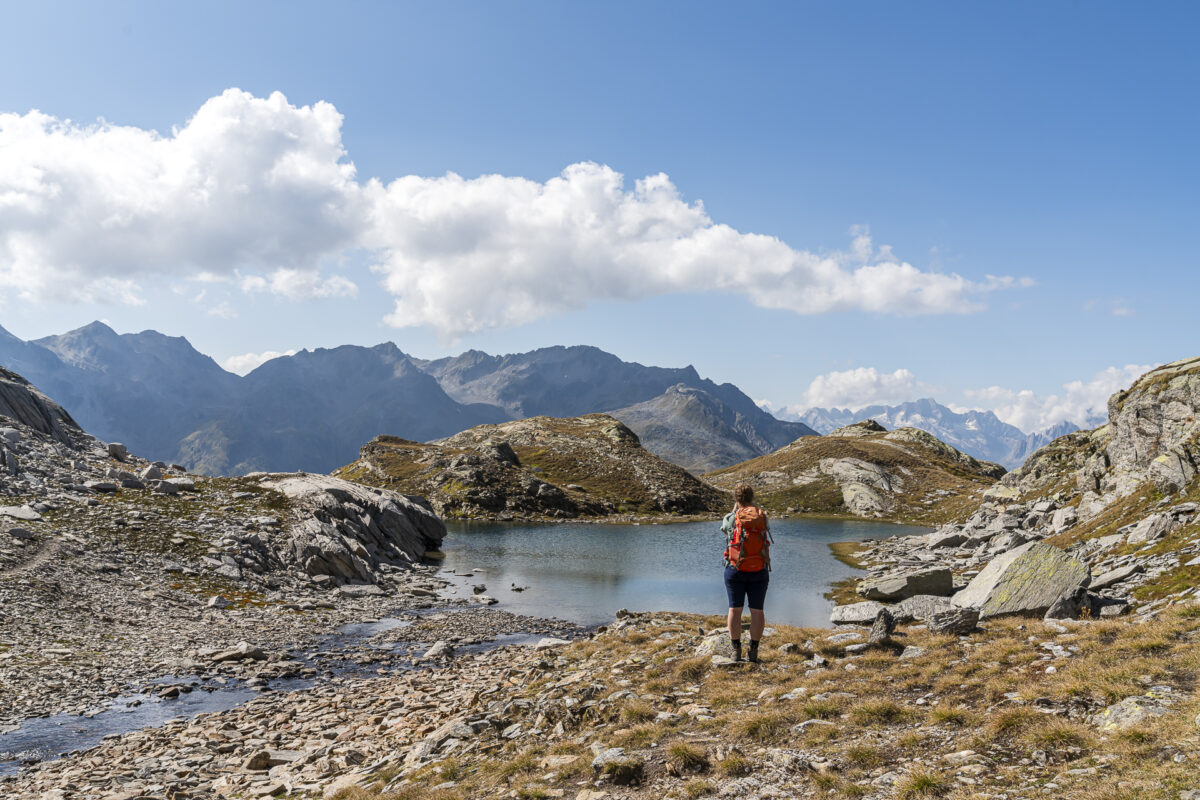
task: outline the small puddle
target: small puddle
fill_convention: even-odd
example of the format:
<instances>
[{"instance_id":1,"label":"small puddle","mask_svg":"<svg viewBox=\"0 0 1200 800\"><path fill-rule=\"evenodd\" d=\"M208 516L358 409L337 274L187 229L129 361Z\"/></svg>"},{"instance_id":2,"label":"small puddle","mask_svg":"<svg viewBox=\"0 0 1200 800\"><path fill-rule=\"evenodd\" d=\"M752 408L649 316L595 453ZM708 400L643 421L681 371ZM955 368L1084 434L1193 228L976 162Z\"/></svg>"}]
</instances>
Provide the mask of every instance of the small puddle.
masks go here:
<instances>
[{"instance_id":1,"label":"small puddle","mask_svg":"<svg viewBox=\"0 0 1200 800\"><path fill-rule=\"evenodd\" d=\"M116 698L107 706L88 715L63 714L26 720L16 728L0 733L0 778L18 773L24 767L92 748L106 739L139 730L162 726L174 720L191 719L200 714L224 711L241 705L266 692L305 690L330 677L377 678L382 665L392 673L420 668L407 661L383 665L373 662L360 663L351 655L342 655L342 651L361 646L365 640L380 633L413 624L413 618L465 607L407 610L408 619L395 618L345 625L313 646L293 654L294 659L318 671L319 678L274 678L267 686L255 688L238 679L221 680L191 676L162 676L151 684L187 687L176 699L163 699L152 693L139 693ZM458 654L473 654L504 646L537 643L543 636L519 633L498 635L494 640L455 647ZM370 643L371 648L416 659L425 647L414 641Z\"/></svg>"}]
</instances>

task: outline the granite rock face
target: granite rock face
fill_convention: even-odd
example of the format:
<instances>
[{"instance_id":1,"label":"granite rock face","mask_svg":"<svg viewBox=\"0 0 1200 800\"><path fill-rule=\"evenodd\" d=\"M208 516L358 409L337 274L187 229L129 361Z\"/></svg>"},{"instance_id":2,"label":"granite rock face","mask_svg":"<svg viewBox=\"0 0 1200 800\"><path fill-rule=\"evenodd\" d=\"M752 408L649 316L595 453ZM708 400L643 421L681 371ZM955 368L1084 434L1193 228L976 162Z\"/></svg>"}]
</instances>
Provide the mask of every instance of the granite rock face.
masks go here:
<instances>
[{"instance_id":1,"label":"granite rock face","mask_svg":"<svg viewBox=\"0 0 1200 800\"><path fill-rule=\"evenodd\" d=\"M957 607L978 609L981 619L1010 615L1043 616L1060 597L1090 582L1090 572L1087 565L1058 548L1043 542L1031 542L1001 555L993 560L960 592L952 598Z\"/></svg>"},{"instance_id":2,"label":"granite rock face","mask_svg":"<svg viewBox=\"0 0 1200 800\"><path fill-rule=\"evenodd\" d=\"M1100 487L1103 492L1113 491L1123 496L1150 480L1163 492L1176 491L1188 485L1196 477L1200 460L1200 423L1196 420L1200 407L1200 356L1168 364L1146 373L1126 391L1115 394L1109 399L1109 415L1112 434L1105 450L1105 456L1111 468L1103 477Z\"/></svg>"}]
</instances>

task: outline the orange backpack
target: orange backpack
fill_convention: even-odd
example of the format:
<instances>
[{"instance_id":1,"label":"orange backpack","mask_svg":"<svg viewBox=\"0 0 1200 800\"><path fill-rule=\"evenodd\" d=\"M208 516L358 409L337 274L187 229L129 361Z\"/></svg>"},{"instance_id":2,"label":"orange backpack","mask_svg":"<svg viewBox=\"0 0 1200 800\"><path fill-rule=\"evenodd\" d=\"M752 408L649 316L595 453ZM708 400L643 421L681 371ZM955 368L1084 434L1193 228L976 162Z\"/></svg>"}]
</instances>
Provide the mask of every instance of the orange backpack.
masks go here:
<instances>
[{"instance_id":1,"label":"orange backpack","mask_svg":"<svg viewBox=\"0 0 1200 800\"><path fill-rule=\"evenodd\" d=\"M736 512L734 520L734 529L725 552L726 563L740 571L755 572L765 569L770 569L769 548L771 541L765 513L759 508L752 506L744 506Z\"/></svg>"}]
</instances>

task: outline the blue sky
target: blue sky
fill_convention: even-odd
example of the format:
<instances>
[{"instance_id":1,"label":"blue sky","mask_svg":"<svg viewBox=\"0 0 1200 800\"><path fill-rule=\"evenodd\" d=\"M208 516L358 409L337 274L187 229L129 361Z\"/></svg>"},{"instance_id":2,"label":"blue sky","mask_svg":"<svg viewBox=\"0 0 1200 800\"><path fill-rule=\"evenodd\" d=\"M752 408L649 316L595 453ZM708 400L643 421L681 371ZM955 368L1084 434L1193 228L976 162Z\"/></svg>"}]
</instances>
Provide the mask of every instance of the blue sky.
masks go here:
<instances>
[{"instance_id":1,"label":"blue sky","mask_svg":"<svg viewBox=\"0 0 1200 800\"><path fill-rule=\"evenodd\" d=\"M51 3L4 3L0 44L0 227L0 323L24 339L59 332L101 317L123 332L152 328L185 337L220 361L242 354L390 340L417 356L434 357L471 348L507 353L553 344L588 343L646 364L687 365L778 406L891 401L930 394L956 405L986 407L1027 428L1081 413L1146 365L1196 355L1196 254L1200 62L1193 41L1200 10L1190 3L492 3ZM288 168L284 190L262 176ZM639 196L638 179L669 175Z\"/></svg>"}]
</instances>

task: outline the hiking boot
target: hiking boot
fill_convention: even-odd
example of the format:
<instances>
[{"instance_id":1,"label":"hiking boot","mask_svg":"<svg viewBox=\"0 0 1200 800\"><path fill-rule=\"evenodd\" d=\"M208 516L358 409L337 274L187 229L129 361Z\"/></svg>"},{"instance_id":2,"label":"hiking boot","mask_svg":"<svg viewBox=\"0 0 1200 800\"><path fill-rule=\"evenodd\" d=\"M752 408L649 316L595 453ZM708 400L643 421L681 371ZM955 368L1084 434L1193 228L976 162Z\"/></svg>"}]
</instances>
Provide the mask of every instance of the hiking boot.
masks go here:
<instances>
[{"instance_id":1,"label":"hiking boot","mask_svg":"<svg viewBox=\"0 0 1200 800\"><path fill-rule=\"evenodd\" d=\"M752 640L750 643L748 653L747 660L752 663L759 663L758 650L758 642Z\"/></svg>"},{"instance_id":2,"label":"hiking boot","mask_svg":"<svg viewBox=\"0 0 1200 800\"><path fill-rule=\"evenodd\" d=\"M743 661L742 654L741 640L731 640L732 652L733 659L735 662L739 662Z\"/></svg>"}]
</instances>

